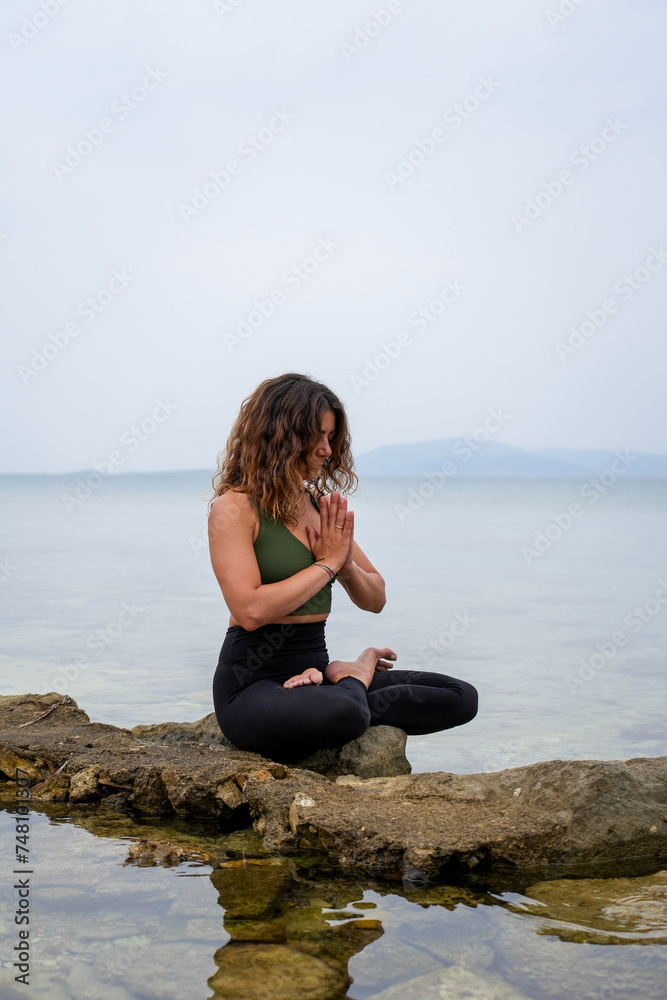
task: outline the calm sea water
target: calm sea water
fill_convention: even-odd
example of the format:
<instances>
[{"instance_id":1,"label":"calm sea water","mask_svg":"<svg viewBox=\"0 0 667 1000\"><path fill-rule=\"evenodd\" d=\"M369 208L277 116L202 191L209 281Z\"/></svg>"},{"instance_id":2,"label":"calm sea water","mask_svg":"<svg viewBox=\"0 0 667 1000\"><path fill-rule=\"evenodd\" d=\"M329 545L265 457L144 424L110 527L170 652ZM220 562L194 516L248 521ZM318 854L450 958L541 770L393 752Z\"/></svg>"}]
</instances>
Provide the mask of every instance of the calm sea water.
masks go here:
<instances>
[{"instance_id":1,"label":"calm sea water","mask_svg":"<svg viewBox=\"0 0 667 1000\"><path fill-rule=\"evenodd\" d=\"M387 581L388 604L380 616L363 613L336 587L326 638L331 656L350 658L368 644L392 645L399 654L398 666L437 670L472 680L480 692L480 715L465 728L407 740L413 770L487 771L549 758L620 758L667 753L666 701L667 561L667 482L615 482L603 494L578 481L454 480L423 499L423 480L366 480L353 499L357 540ZM210 567L205 539L205 473L120 477L105 481L83 502L67 511L62 494L73 494L77 477L0 477L1 526L0 565L2 693L66 691L95 719L128 727L141 722L196 719L211 711L211 680L227 624L227 612ZM589 888L564 883L573 919L539 911L539 887L520 894L439 887L400 892L374 883L319 879L306 868L285 888L278 914L325 942L322 926L349 927L339 948L355 981L347 996L382 1000L467 995L556 1000L644 1000L662 997L666 965L667 897L659 875L654 886L621 882L588 914ZM66 807L37 806L30 816L33 893L31 996L45 1000L171 1000L211 996L205 980L240 956L244 996L267 996L263 978L247 982L246 971L254 967L256 922L232 943L219 869L182 863L174 869L125 867L128 845L140 837L186 837L200 847L227 845L242 858L258 856L251 832L166 832L115 814L68 816ZM16 930L10 916L0 918L0 981L3 997L21 997L11 959ZM13 819L0 809L0 866L5 874L0 892L10 914L16 902L11 887ZM294 976L289 934L271 960ZM215 996L237 995L238 974L227 971ZM616 936L607 938L611 912L618 914ZM581 504L579 517L564 516L573 502Z\"/></svg>"},{"instance_id":2,"label":"calm sea water","mask_svg":"<svg viewBox=\"0 0 667 1000\"><path fill-rule=\"evenodd\" d=\"M480 691L479 717L462 729L407 739L413 770L487 771L552 758L620 758L667 753L667 669L667 482L619 480L598 490L576 480L453 479L439 489L426 488L422 479L366 479L352 498L358 542L386 580L388 603L380 615L356 609L341 587L334 587L334 605L326 630L330 657L351 658L367 645L391 645L398 653L397 667L429 669L469 679ZM212 710L211 681L229 617L210 566L205 538L208 474L119 475L104 481L83 501L72 505L77 475L0 477L1 536L2 693L61 691L70 694L93 719L127 727L140 723L195 720ZM565 512L575 502L582 512L569 523Z\"/></svg>"}]
</instances>

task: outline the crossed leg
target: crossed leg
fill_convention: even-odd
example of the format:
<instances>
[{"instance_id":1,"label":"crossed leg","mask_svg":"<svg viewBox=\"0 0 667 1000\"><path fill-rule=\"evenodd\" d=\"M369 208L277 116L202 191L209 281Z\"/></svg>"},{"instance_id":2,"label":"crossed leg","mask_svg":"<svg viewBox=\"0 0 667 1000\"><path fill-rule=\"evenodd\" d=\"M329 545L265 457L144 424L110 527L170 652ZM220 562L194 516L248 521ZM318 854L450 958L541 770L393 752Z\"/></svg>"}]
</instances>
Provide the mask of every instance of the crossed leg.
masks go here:
<instances>
[{"instance_id":1,"label":"crossed leg","mask_svg":"<svg viewBox=\"0 0 667 1000\"><path fill-rule=\"evenodd\" d=\"M221 727L226 736L239 748L258 753L277 761L288 763L303 759L321 749L335 749L361 736L369 727L371 720L366 687L358 678L347 676L335 685L331 683L298 685L290 690L278 681L268 678L256 681L240 692L226 708Z\"/></svg>"},{"instance_id":2,"label":"crossed leg","mask_svg":"<svg viewBox=\"0 0 667 1000\"><path fill-rule=\"evenodd\" d=\"M371 725L392 725L401 728L409 735L422 735L455 727L471 721L478 712L478 692L470 683L447 675L426 671L394 670L390 672L377 672L367 692L367 699L371 715Z\"/></svg>"}]
</instances>

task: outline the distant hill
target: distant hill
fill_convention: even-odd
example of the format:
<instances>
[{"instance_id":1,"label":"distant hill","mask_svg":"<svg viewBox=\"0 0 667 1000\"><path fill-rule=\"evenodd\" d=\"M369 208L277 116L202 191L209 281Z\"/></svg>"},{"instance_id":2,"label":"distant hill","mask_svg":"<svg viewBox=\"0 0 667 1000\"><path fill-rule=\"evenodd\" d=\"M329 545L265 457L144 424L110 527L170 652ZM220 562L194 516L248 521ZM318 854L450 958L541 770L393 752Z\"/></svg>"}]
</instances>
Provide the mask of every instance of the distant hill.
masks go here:
<instances>
[{"instance_id":1,"label":"distant hill","mask_svg":"<svg viewBox=\"0 0 667 1000\"><path fill-rule=\"evenodd\" d=\"M667 456L632 452L622 449L617 451L543 448L531 451L518 447L491 441L479 444L471 439L451 438L382 446L357 456L355 463L356 471L362 476L420 476L440 470L447 461L453 463L455 470L450 473L468 477L501 477L588 478L596 476L611 468L614 461L619 468L619 456L629 456L621 472L625 478L667 478Z\"/></svg>"}]
</instances>

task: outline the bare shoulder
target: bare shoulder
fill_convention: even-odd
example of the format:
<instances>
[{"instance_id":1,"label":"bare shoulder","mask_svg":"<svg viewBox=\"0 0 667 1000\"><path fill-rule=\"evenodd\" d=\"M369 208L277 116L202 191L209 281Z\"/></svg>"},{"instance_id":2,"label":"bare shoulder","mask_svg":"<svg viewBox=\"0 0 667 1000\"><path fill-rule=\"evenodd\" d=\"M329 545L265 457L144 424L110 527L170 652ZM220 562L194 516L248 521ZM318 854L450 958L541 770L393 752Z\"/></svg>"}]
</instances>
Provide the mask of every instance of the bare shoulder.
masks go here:
<instances>
[{"instance_id":1,"label":"bare shoulder","mask_svg":"<svg viewBox=\"0 0 667 1000\"><path fill-rule=\"evenodd\" d=\"M235 489L230 489L216 497L211 506L211 511L216 510L226 510L230 509L245 510L249 510L254 509L254 504L249 495L245 492Z\"/></svg>"},{"instance_id":2,"label":"bare shoulder","mask_svg":"<svg viewBox=\"0 0 667 1000\"><path fill-rule=\"evenodd\" d=\"M216 498L211 505L209 513L209 527L217 532L233 527L248 528L252 529L258 520L255 506L250 496L246 493L234 489L227 491Z\"/></svg>"}]
</instances>

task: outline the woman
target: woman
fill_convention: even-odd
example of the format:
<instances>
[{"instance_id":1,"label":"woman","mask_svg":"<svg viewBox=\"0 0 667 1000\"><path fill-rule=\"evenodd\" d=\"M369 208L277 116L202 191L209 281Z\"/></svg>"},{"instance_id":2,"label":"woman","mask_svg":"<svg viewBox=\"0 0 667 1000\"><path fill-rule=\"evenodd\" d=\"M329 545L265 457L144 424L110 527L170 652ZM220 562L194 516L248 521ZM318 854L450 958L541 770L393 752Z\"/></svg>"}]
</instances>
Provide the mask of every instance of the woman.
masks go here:
<instances>
[{"instance_id":1,"label":"woman","mask_svg":"<svg viewBox=\"0 0 667 1000\"><path fill-rule=\"evenodd\" d=\"M324 748L337 748L361 736L371 724L394 725L412 736L447 729L470 721L477 712L477 692L469 683L436 673L391 669L397 654L388 647L368 647L353 661L329 660L324 634L335 579L359 608L378 613L385 605L385 581L354 540L354 516L340 490L355 487L348 424L342 403L328 387L301 374L291 373L264 380L243 403L212 482L215 494L209 513L209 537L212 565L231 616L213 683L214 709L222 732L237 746L281 762L294 762Z\"/></svg>"}]
</instances>

